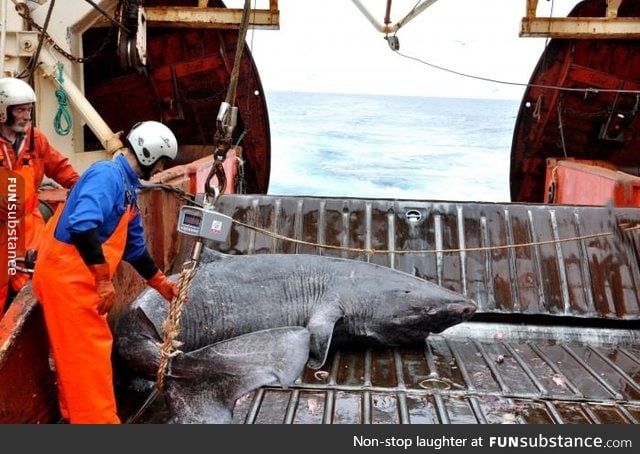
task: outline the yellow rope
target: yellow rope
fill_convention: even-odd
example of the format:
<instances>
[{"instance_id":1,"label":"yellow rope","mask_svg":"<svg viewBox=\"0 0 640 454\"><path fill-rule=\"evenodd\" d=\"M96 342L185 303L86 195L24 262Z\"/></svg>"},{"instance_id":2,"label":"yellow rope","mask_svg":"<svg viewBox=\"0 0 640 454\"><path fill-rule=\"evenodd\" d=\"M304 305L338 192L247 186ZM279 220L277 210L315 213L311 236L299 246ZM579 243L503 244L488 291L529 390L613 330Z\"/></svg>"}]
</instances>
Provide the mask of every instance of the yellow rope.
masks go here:
<instances>
[{"instance_id":1,"label":"yellow rope","mask_svg":"<svg viewBox=\"0 0 640 454\"><path fill-rule=\"evenodd\" d=\"M614 232L604 232L565 238L561 239L547 240L516 244L499 245L482 247L441 249L406 250L399 250L360 248L348 247L322 244L294 239L265 229L250 225L234 219L233 222L239 225L263 234L270 237L298 244L328 249L345 251L358 253L377 254L416 254L439 253L449 253L472 252L511 249L522 247L527 247L545 245L596 238L614 235ZM640 229L640 224L632 227L623 228L624 232L628 232Z\"/></svg>"}]
</instances>

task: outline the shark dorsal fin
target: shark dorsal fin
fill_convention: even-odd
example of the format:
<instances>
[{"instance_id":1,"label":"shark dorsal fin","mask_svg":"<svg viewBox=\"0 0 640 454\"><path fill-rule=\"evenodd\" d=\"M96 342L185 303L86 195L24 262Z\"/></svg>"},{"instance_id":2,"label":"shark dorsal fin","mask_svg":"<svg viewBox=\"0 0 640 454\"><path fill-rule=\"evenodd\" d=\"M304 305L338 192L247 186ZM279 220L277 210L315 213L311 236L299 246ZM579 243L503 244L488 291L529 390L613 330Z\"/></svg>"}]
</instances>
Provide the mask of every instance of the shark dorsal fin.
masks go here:
<instances>
[{"instance_id":1,"label":"shark dorsal fin","mask_svg":"<svg viewBox=\"0 0 640 454\"><path fill-rule=\"evenodd\" d=\"M227 259L229 258L229 255L220 252L205 246L202 250L199 260L200 264L215 262Z\"/></svg>"}]
</instances>

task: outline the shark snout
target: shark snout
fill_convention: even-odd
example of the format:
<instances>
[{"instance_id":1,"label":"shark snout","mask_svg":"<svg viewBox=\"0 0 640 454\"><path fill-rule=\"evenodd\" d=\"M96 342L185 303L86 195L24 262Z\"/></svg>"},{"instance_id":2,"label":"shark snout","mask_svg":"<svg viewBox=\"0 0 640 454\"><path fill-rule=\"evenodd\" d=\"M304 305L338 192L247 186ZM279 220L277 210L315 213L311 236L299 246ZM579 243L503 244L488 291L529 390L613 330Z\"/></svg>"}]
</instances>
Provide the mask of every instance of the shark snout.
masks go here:
<instances>
[{"instance_id":1,"label":"shark snout","mask_svg":"<svg viewBox=\"0 0 640 454\"><path fill-rule=\"evenodd\" d=\"M473 302L462 301L448 304L447 308L450 315L454 315L463 319L466 320L475 314L477 307Z\"/></svg>"}]
</instances>

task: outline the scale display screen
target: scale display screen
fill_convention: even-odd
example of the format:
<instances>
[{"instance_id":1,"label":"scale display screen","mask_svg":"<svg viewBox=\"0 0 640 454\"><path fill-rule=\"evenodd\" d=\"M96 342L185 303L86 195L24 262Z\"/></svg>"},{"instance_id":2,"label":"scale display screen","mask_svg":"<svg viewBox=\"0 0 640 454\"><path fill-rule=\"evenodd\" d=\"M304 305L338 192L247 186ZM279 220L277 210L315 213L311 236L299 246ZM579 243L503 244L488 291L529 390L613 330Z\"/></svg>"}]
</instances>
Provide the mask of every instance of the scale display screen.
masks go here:
<instances>
[{"instance_id":1,"label":"scale display screen","mask_svg":"<svg viewBox=\"0 0 640 454\"><path fill-rule=\"evenodd\" d=\"M202 217L201 215L197 215L189 212L185 212L183 219L184 224L186 225L195 227L200 228L202 221Z\"/></svg>"}]
</instances>

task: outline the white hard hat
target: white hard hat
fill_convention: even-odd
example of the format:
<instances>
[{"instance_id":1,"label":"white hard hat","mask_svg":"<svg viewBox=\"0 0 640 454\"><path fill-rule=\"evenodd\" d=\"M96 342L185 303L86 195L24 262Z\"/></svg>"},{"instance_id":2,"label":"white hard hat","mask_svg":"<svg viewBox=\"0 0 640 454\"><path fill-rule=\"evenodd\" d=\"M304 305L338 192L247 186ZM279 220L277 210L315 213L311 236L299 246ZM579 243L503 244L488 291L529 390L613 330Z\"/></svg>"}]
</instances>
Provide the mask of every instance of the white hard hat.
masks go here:
<instances>
[{"instance_id":1,"label":"white hard hat","mask_svg":"<svg viewBox=\"0 0 640 454\"><path fill-rule=\"evenodd\" d=\"M36 96L34 91L28 83L16 78L7 77L0 79L0 123L4 123L8 120L7 109L11 106L36 102Z\"/></svg>"},{"instance_id":2,"label":"white hard hat","mask_svg":"<svg viewBox=\"0 0 640 454\"><path fill-rule=\"evenodd\" d=\"M165 125L156 121L145 121L135 124L128 134L127 139L137 158L141 165L147 166L151 166L159 159L163 157L167 157L173 160L177 156L178 145L176 137L170 129Z\"/></svg>"}]
</instances>

